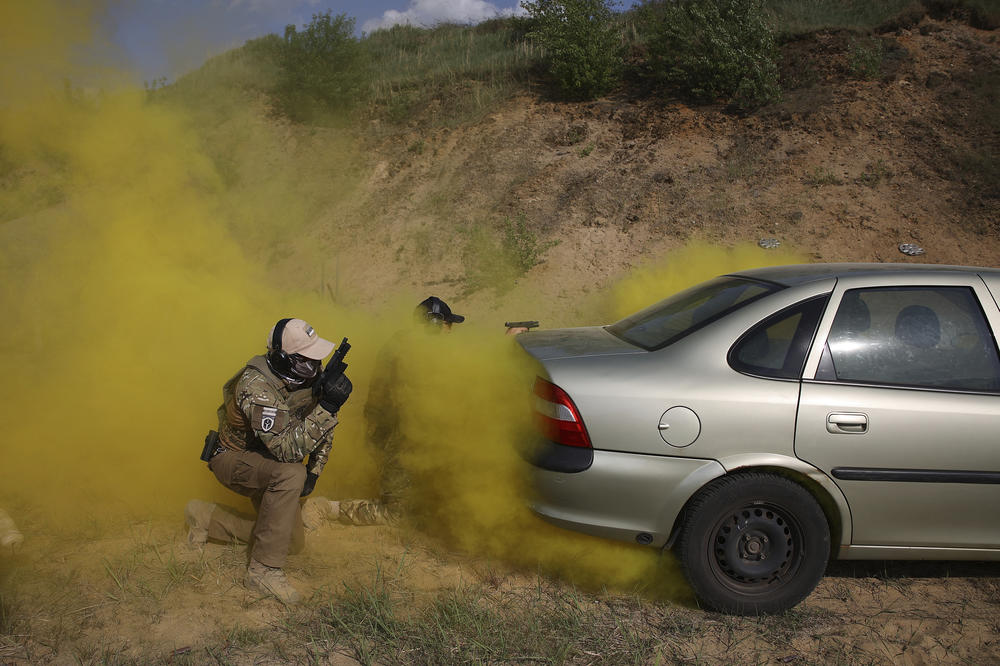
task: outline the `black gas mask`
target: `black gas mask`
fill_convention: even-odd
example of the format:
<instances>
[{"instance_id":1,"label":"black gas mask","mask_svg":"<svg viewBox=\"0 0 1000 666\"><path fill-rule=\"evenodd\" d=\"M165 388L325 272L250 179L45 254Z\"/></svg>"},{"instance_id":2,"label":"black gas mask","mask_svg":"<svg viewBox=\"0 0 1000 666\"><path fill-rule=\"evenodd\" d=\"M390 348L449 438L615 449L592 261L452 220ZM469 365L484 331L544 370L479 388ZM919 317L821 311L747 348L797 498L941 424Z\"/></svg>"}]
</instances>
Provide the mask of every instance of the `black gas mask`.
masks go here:
<instances>
[{"instance_id":1,"label":"black gas mask","mask_svg":"<svg viewBox=\"0 0 1000 666\"><path fill-rule=\"evenodd\" d=\"M288 354L272 351L267 354L266 359L271 370L283 380L292 389L304 388L312 385L322 370L322 361L308 358L298 354Z\"/></svg>"}]
</instances>

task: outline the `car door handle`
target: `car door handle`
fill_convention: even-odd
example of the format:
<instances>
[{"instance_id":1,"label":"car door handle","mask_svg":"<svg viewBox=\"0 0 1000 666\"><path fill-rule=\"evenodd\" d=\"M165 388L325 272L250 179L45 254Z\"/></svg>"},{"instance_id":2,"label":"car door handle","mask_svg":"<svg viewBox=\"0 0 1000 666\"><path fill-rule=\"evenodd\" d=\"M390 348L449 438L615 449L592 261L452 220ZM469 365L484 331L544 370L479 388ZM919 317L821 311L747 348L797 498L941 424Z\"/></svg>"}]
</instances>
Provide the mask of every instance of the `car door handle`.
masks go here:
<instances>
[{"instance_id":1,"label":"car door handle","mask_svg":"<svg viewBox=\"0 0 1000 666\"><path fill-rule=\"evenodd\" d=\"M860 413L832 413L827 416L826 428L829 432L835 434L862 434L868 431L868 418L866 414Z\"/></svg>"}]
</instances>

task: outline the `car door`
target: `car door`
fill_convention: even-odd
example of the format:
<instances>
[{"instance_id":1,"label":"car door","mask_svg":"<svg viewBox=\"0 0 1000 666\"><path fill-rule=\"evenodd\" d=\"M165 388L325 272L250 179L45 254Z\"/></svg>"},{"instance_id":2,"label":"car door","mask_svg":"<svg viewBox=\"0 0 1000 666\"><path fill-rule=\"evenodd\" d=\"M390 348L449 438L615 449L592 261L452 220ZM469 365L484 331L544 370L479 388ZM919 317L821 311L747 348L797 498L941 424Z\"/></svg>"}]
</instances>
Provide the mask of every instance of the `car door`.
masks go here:
<instances>
[{"instance_id":1,"label":"car door","mask_svg":"<svg viewBox=\"0 0 1000 666\"><path fill-rule=\"evenodd\" d=\"M851 277L839 279L806 365L796 425L795 454L833 477L849 502L853 527L852 545L985 548L1000 547L1000 389L1000 363L994 331L1000 330L1000 312L982 281L975 274L935 273L933 279L887 275L874 278Z\"/></svg>"}]
</instances>

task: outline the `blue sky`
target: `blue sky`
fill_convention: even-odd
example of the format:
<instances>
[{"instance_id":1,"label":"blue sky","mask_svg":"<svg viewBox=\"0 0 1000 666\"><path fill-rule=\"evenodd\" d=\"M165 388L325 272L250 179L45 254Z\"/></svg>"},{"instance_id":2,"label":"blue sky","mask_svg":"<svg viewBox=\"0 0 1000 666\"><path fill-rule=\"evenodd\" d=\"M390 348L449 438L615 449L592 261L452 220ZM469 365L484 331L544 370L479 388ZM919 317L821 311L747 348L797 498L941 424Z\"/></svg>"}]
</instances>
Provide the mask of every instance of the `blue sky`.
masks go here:
<instances>
[{"instance_id":1,"label":"blue sky","mask_svg":"<svg viewBox=\"0 0 1000 666\"><path fill-rule=\"evenodd\" d=\"M335 14L343 13L356 19L358 34L399 23L430 25L443 21L458 22L475 22L498 15L520 11L517 0L297 0L135 0L114 4L106 18L106 25L112 41L125 65L139 81L165 76L170 80L198 66L211 56L240 45L248 39L272 32L281 34L287 24L304 25L313 14L330 10Z\"/></svg>"}]
</instances>

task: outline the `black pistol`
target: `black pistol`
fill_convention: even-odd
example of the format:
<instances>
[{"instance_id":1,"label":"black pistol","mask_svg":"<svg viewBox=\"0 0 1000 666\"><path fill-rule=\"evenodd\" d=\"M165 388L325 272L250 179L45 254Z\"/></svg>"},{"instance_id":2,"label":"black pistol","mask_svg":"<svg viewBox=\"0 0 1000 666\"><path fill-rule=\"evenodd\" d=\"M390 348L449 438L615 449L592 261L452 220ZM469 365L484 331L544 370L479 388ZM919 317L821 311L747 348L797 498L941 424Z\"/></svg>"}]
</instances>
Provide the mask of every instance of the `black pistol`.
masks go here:
<instances>
[{"instance_id":1,"label":"black pistol","mask_svg":"<svg viewBox=\"0 0 1000 666\"><path fill-rule=\"evenodd\" d=\"M529 329L535 328L539 326L539 321L535 320L530 320L526 321L515 321L505 322L504 326L509 329L512 328L524 328Z\"/></svg>"},{"instance_id":2,"label":"black pistol","mask_svg":"<svg viewBox=\"0 0 1000 666\"><path fill-rule=\"evenodd\" d=\"M318 398L321 393L325 384L331 384L339 375L343 374L347 367L344 359L351 346L348 342L348 338L344 337L342 341L333 354L312 388L314 396Z\"/></svg>"},{"instance_id":3,"label":"black pistol","mask_svg":"<svg viewBox=\"0 0 1000 666\"><path fill-rule=\"evenodd\" d=\"M324 372L325 377L333 378L342 373L346 370L347 364L343 362L346 355L352 346L348 343L348 338L344 337L342 341L328 362Z\"/></svg>"},{"instance_id":4,"label":"black pistol","mask_svg":"<svg viewBox=\"0 0 1000 666\"><path fill-rule=\"evenodd\" d=\"M219 437L218 432L214 430L210 430L206 436L202 453L201 454L200 459L205 462L210 462L216 451L219 447Z\"/></svg>"}]
</instances>

